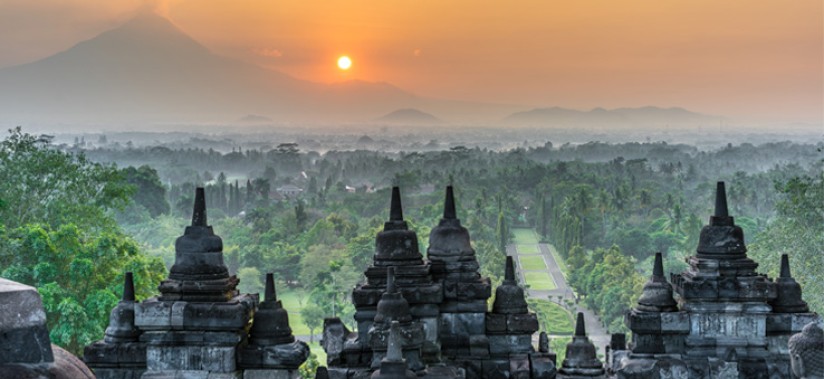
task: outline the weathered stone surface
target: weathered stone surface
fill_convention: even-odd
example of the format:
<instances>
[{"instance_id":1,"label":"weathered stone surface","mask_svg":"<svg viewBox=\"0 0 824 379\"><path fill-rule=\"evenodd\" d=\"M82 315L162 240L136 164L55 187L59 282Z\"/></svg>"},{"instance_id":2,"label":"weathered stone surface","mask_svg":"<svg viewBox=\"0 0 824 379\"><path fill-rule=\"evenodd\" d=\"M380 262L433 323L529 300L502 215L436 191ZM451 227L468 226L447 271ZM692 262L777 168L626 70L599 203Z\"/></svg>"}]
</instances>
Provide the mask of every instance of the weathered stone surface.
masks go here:
<instances>
[{"instance_id":1,"label":"weathered stone surface","mask_svg":"<svg viewBox=\"0 0 824 379\"><path fill-rule=\"evenodd\" d=\"M276 370L254 369L248 369L243 371L243 379L297 379L301 377L298 370Z\"/></svg>"},{"instance_id":2,"label":"weathered stone surface","mask_svg":"<svg viewBox=\"0 0 824 379\"><path fill-rule=\"evenodd\" d=\"M557 374L556 363L556 358L555 354L545 354L529 354L531 377L533 379L550 379L555 378Z\"/></svg>"},{"instance_id":3,"label":"weathered stone surface","mask_svg":"<svg viewBox=\"0 0 824 379\"><path fill-rule=\"evenodd\" d=\"M688 258L689 268L683 273L671 276L675 292L681 295L678 312L667 312L661 307L649 307L656 298L667 299L663 291L647 291L639 302L639 306L627 314L627 324L633 332L632 351L613 351L613 365L619 378L654 378L685 377L684 370L688 371L688 378L786 378L790 376L787 346L790 334L800 327L800 323L819 320L818 315L807 313L807 308L801 297L801 290L790 274L787 255L782 256L782 274L774 282L754 271L759 265L746 256L743 232L728 213L724 183L718 183L716 198L716 210L708 225L703 228L695 256Z\"/></svg>"},{"instance_id":4,"label":"weathered stone surface","mask_svg":"<svg viewBox=\"0 0 824 379\"><path fill-rule=\"evenodd\" d=\"M161 301L156 298L149 299L140 303L135 304L135 324L142 330L192 330L196 331L205 330L236 330L246 328L258 303L257 295L243 294L225 302L211 302Z\"/></svg>"},{"instance_id":5,"label":"weathered stone surface","mask_svg":"<svg viewBox=\"0 0 824 379\"><path fill-rule=\"evenodd\" d=\"M222 373L213 373L208 371L190 370L166 370L162 371L147 371L140 379L242 379L242 372Z\"/></svg>"},{"instance_id":6,"label":"weathered stone surface","mask_svg":"<svg viewBox=\"0 0 824 379\"><path fill-rule=\"evenodd\" d=\"M495 300L493 304L493 313L506 314L513 314L528 313L528 308L523 289L517 285L515 278L513 257L507 255L504 281L496 290Z\"/></svg>"},{"instance_id":7,"label":"weathered stone surface","mask_svg":"<svg viewBox=\"0 0 824 379\"><path fill-rule=\"evenodd\" d=\"M261 368L272 369L283 369L286 371L295 370L308 359L310 352L308 345L302 341L292 341L294 342L267 346L252 344L246 346L241 349L239 353L238 364L240 368L247 369L257 369Z\"/></svg>"},{"instance_id":8,"label":"weathered stone surface","mask_svg":"<svg viewBox=\"0 0 824 379\"><path fill-rule=\"evenodd\" d=\"M532 334L538 331L539 327L536 314L532 313L528 313L524 314L507 314L507 333L512 334Z\"/></svg>"},{"instance_id":9,"label":"weathered stone surface","mask_svg":"<svg viewBox=\"0 0 824 379\"><path fill-rule=\"evenodd\" d=\"M597 357L595 347L589 339L586 334L584 319L583 314L579 312L577 316L575 333L572 341L567 346L566 355L561 367L558 371L558 378L605 378L605 370L603 365Z\"/></svg>"},{"instance_id":10,"label":"weathered stone surface","mask_svg":"<svg viewBox=\"0 0 824 379\"><path fill-rule=\"evenodd\" d=\"M815 323L811 322L804 327L801 332L792 336L788 342L792 372L799 378L824 378L824 331Z\"/></svg>"},{"instance_id":11,"label":"weathered stone surface","mask_svg":"<svg viewBox=\"0 0 824 379\"><path fill-rule=\"evenodd\" d=\"M494 356L507 356L513 353L529 353L533 351L531 335L522 334L512 335L508 335L488 335L490 354Z\"/></svg>"},{"instance_id":12,"label":"weathered stone surface","mask_svg":"<svg viewBox=\"0 0 824 379\"><path fill-rule=\"evenodd\" d=\"M149 372L156 371L168 371L181 370L202 371L224 373L230 373L237 370L237 351L235 346L153 346L151 345L147 347L147 368Z\"/></svg>"},{"instance_id":13,"label":"weathered stone surface","mask_svg":"<svg viewBox=\"0 0 824 379\"><path fill-rule=\"evenodd\" d=\"M253 324L249 334L249 340L250 344L258 346L270 346L293 343L295 339L289 324L288 314L277 297L274 282L274 278L272 273L267 273L266 277L265 294L266 298L260 305L254 315Z\"/></svg>"},{"instance_id":14,"label":"weathered stone surface","mask_svg":"<svg viewBox=\"0 0 824 379\"><path fill-rule=\"evenodd\" d=\"M136 368L145 368L146 364L146 344L139 342L129 342L114 344L110 344L99 341L86 347L84 353L84 361L97 372L101 368L115 368L119 367Z\"/></svg>"},{"instance_id":15,"label":"weathered stone surface","mask_svg":"<svg viewBox=\"0 0 824 379\"><path fill-rule=\"evenodd\" d=\"M800 286L791 275L789 263L789 259L787 254L782 254L781 261L780 277L775 279L776 287L776 298L769 302L775 313L802 313L809 312L809 308L806 302L802 300L802 292Z\"/></svg>"},{"instance_id":16,"label":"weathered stone surface","mask_svg":"<svg viewBox=\"0 0 824 379\"><path fill-rule=\"evenodd\" d=\"M51 348L49 336L46 324L46 316L40 296L34 288L15 282L0 278L0 364L13 363L37 363L52 362L54 358Z\"/></svg>"}]
</instances>

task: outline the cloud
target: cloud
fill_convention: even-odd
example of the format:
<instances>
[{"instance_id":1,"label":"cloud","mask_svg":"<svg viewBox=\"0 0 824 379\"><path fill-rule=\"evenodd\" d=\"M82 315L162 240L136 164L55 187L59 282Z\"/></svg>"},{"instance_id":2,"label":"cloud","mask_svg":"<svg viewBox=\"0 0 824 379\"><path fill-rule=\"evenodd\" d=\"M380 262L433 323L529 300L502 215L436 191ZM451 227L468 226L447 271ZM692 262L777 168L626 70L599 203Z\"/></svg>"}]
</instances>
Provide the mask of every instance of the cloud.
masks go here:
<instances>
[{"instance_id":1,"label":"cloud","mask_svg":"<svg viewBox=\"0 0 824 379\"><path fill-rule=\"evenodd\" d=\"M421 56L422 50L420 48L413 50L413 54L416 58L417 57Z\"/></svg>"},{"instance_id":2,"label":"cloud","mask_svg":"<svg viewBox=\"0 0 824 379\"><path fill-rule=\"evenodd\" d=\"M271 57L278 58L283 56L283 54L280 50L272 48L259 48L253 49L253 52L258 55L266 57Z\"/></svg>"}]
</instances>

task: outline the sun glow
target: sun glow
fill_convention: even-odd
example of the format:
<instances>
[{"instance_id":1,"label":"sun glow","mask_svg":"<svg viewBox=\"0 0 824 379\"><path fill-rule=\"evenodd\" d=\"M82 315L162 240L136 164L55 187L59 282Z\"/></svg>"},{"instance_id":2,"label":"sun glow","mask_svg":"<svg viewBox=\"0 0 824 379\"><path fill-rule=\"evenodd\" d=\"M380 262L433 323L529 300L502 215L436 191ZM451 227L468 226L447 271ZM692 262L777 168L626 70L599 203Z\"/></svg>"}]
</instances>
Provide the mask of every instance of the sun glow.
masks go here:
<instances>
[{"instance_id":1,"label":"sun glow","mask_svg":"<svg viewBox=\"0 0 824 379\"><path fill-rule=\"evenodd\" d=\"M338 58L337 62L337 66L342 70L349 70L352 64L352 60L347 56L342 56Z\"/></svg>"}]
</instances>

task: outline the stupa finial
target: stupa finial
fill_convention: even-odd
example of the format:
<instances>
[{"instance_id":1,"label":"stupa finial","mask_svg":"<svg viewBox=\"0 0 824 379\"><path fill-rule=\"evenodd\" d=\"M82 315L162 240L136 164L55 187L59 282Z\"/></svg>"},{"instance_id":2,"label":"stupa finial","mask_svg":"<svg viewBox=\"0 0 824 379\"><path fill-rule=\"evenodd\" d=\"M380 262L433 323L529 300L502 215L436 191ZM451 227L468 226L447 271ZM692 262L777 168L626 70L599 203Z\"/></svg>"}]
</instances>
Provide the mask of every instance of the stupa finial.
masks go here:
<instances>
[{"instance_id":1,"label":"stupa finial","mask_svg":"<svg viewBox=\"0 0 824 379\"><path fill-rule=\"evenodd\" d=\"M575 330L575 337L586 337L586 330L584 316L582 312L578 312L577 315L576 325Z\"/></svg>"},{"instance_id":2,"label":"stupa finial","mask_svg":"<svg viewBox=\"0 0 824 379\"><path fill-rule=\"evenodd\" d=\"M725 187L725 182L719 181L717 183L716 196L715 207L715 211L714 216L719 217L729 217L726 192Z\"/></svg>"},{"instance_id":3,"label":"stupa finial","mask_svg":"<svg viewBox=\"0 0 824 379\"><path fill-rule=\"evenodd\" d=\"M135 291L133 277L133 272L126 272L124 278L124 286L123 290L122 301L126 301L135 302Z\"/></svg>"},{"instance_id":4,"label":"stupa finial","mask_svg":"<svg viewBox=\"0 0 824 379\"><path fill-rule=\"evenodd\" d=\"M781 258L780 273L780 277L783 278L790 278L792 277L789 264L788 255L786 254L782 254Z\"/></svg>"},{"instance_id":5,"label":"stupa finial","mask_svg":"<svg viewBox=\"0 0 824 379\"><path fill-rule=\"evenodd\" d=\"M449 185L446 189L446 194L444 206L444 210L443 219L456 219L457 217L455 202L454 197L453 186Z\"/></svg>"},{"instance_id":6,"label":"stupa finial","mask_svg":"<svg viewBox=\"0 0 824 379\"><path fill-rule=\"evenodd\" d=\"M396 186L392 188L391 206L390 211L390 221L403 221L403 213L401 200L399 187Z\"/></svg>"},{"instance_id":7,"label":"stupa finial","mask_svg":"<svg viewBox=\"0 0 824 379\"><path fill-rule=\"evenodd\" d=\"M192 226L208 226L207 221L206 207L205 198L205 192L203 187L197 187L194 202L194 206L192 218Z\"/></svg>"},{"instance_id":8,"label":"stupa finial","mask_svg":"<svg viewBox=\"0 0 824 379\"><path fill-rule=\"evenodd\" d=\"M277 302L276 288L275 290L274 278L272 273L266 273L265 294L265 301L270 302Z\"/></svg>"}]
</instances>

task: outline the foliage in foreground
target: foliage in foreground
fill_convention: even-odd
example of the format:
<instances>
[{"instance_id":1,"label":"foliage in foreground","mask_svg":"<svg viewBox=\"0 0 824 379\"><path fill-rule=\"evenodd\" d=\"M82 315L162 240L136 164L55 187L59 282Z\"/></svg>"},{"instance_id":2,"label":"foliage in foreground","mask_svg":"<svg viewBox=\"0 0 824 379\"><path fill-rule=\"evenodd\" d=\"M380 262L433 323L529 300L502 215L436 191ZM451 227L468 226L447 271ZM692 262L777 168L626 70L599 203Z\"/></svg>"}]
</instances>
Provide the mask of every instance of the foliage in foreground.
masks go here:
<instances>
[{"instance_id":1,"label":"foliage in foreground","mask_svg":"<svg viewBox=\"0 0 824 379\"><path fill-rule=\"evenodd\" d=\"M42 296L52 342L78 355L84 346L102 337L108 322L108 314L120 298L124 271L135 272L137 297L144 298L152 293L165 272L162 260L141 254L134 240L123 233L111 217L110 211L127 203L132 190L116 167L89 162L83 155L74 155L49 148L48 139L23 133L18 127L0 144L0 252L0 276L36 287Z\"/></svg>"}]
</instances>

